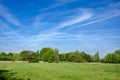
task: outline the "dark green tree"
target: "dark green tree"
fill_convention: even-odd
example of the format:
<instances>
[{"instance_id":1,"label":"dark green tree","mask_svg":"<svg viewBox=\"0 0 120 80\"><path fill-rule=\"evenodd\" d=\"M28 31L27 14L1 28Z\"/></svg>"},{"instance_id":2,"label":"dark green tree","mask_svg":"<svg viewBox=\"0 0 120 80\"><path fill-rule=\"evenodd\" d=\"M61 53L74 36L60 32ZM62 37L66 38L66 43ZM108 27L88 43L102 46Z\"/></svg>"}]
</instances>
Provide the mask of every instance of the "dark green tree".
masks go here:
<instances>
[{"instance_id":1,"label":"dark green tree","mask_svg":"<svg viewBox=\"0 0 120 80\"><path fill-rule=\"evenodd\" d=\"M92 62L91 55L87 54L85 54L85 61L88 62Z\"/></svg>"},{"instance_id":2,"label":"dark green tree","mask_svg":"<svg viewBox=\"0 0 120 80\"><path fill-rule=\"evenodd\" d=\"M30 60L27 60L31 63L38 63L39 61L39 54L36 52L34 52L30 54L28 59Z\"/></svg>"},{"instance_id":3,"label":"dark green tree","mask_svg":"<svg viewBox=\"0 0 120 80\"><path fill-rule=\"evenodd\" d=\"M14 61L13 53L12 52L8 53L7 57L8 55L8 60L10 61Z\"/></svg>"},{"instance_id":4,"label":"dark green tree","mask_svg":"<svg viewBox=\"0 0 120 80\"><path fill-rule=\"evenodd\" d=\"M23 61L28 61L29 60L29 56L33 53L35 53L33 51L29 50L22 50L24 51L20 52L20 56L21 56Z\"/></svg>"},{"instance_id":5,"label":"dark green tree","mask_svg":"<svg viewBox=\"0 0 120 80\"><path fill-rule=\"evenodd\" d=\"M5 61L9 60L7 54L5 52L1 52L0 55L0 59L1 61Z\"/></svg>"},{"instance_id":6,"label":"dark green tree","mask_svg":"<svg viewBox=\"0 0 120 80\"><path fill-rule=\"evenodd\" d=\"M65 52L64 54L59 54L59 60L62 61L66 61L67 60Z\"/></svg>"}]
</instances>

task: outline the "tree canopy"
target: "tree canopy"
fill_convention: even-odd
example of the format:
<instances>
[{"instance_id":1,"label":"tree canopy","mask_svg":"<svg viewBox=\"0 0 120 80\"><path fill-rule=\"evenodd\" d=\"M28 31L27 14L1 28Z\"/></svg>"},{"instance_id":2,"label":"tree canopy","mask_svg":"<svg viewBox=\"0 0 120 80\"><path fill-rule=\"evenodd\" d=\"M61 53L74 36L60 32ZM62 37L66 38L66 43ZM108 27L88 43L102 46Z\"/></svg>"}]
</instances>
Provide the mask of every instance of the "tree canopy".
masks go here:
<instances>
[{"instance_id":1,"label":"tree canopy","mask_svg":"<svg viewBox=\"0 0 120 80\"><path fill-rule=\"evenodd\" d=\"M80 63L81 62L95 62L110 63L120 63L120 50L117 50L112 53L108 53L104 58L100 59L99 55L101 54L98 52L97 52L93 55L88 54L83 51L81 52L77 50L72 52L64 53L59 53L59 49L54 48L56 49L54 49L49 47L45 47L40 50L35 51L37 52L29 50L24 50L19 53L15 53L9 52L11 53L0 52L0 61L24 61L33 62L37 62L42 61L52 63L50 62L54 62L57 63L61 61L74 62Z\"/></svg>"}]
</instances>

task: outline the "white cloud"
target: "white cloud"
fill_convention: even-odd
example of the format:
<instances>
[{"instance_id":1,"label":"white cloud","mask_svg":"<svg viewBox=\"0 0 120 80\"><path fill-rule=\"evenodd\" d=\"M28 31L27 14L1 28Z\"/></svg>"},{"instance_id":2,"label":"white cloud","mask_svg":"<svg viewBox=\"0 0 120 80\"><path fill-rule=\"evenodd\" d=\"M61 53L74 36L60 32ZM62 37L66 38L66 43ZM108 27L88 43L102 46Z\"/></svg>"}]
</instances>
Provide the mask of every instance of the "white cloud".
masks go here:
<instances>
[{"instance_id":1,"label":"white cloud","mask_svg":"<svg viewBox=\"0 0 120 80\"><path fill-rule=\"evenodd\" d=\"M40 9L40 11L44 11L55 8L59 6L60 6L73 2L77 0L57 0L57 3L53 5L51 5L42 9Z\"/></svg>"},{"instance_id":2,"label":"white cloud","mask_svg":"<svg viewBox=\"0 0 120 80\"><path fill-rule=\"evenodd\" d=\"M84 24L79 24L78 26L75 27L74 25L74 26L68 29L66 31L72 30L73 29L89 25L91 24L98 23L98 22L101 22L118 16L120 16L120 8L119 7L120 6L120 2L117 3L114 3L114 6L112 2L112 3L105 7L102 7L102 8L92 9L92 11L94 11L94 15L92 17L90 17L91 19L90 19L86 22ZM118 6L119 5L119 6Z\"/></svg>"},{"instance_id":3,"label":"white cloud","mask_svg":"<svg viewBox=\"0 0 120 80\"><path fill-rule=\"evenodd\" d=\"M1 35L9 37L10 36L19 36L19 32L18 34L16 30L15 32L12 28L9 27L11 26L7 25L8 24L2 21L0 21L0 27L1 25L0 30Z\"/></svg>"},{"instance_id":4,"label":"white cloud","mask_svg":"<svg viewBox=\"0 0 120 80\"><path fill-rule=\"evenodd\" d=\"M78 15L74 18L72 18L67 21L65 21L58 26L57 29L63 28L67 26L70 26L75 24L86 20L92 17L93 14L88 12L83 12L83 14Z\"/></svg>"},{"instance_id":5,"label":"white cloud","mask_svg":"<svg viewBox=\"0 0 120 80\"><path fill-rule=\"evenodd\" d=\"M49 39L50 38L51 38L56 35L61 34L57 32L49 32L51 33L41 34L34 36L30 37L30 40L33 41L45 41Z\"/></svg>"},{"instance_id":6,"label":"white cloud","mask_svg":"<svg viewBox=\"0 0 120 80\"><path fill-rule=\"evenodd\" d=\"M110 19L111 18L115 17L120 16L120 14L115 14L117 15L114 15L100 19L95 20L87 22L88 23L82 24L76 27L72 27L66 30L67 31L77 28L84 26L85 26L99 22Z\"/></svg>"},{"instance_id":7,"label":"white cloud","mask_svg":"<svg viewBox=\"0 0 120 80\"><path fill-rule=\"evenodd\" d=\"M17 26L22 27L24 26L19 22L18 21L13 15L13 14L10 13L6 7L0 4L0 16L1 16L9 22Z\"/></svg>"}]
</instances>

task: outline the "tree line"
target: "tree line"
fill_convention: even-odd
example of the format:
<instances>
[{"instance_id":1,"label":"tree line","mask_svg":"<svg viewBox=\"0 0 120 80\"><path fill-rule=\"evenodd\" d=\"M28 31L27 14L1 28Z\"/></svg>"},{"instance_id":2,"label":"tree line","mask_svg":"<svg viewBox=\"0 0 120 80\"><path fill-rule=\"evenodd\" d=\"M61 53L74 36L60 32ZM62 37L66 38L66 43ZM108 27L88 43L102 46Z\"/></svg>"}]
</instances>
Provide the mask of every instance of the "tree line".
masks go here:
<instances>
[{"instance_id":1,"label":"tree line","mask_svg":"<svg viewBox=\"0 0 120 80\"><path fill-rule=\"evenodd\" d=\"M62 61L67 62L77 62L75 63L84 62L95 62L110 63L120 63L120 50L113 51L115 52L113 53L108 53L105 57L101 59L99 56L99 52L97 52L93 55L88 54L83 51L81 52L77 50L72 52L64 53L59 54L59 49L53 49L49 47L44 47L46 48L43 48L40 50L35 51L37 52L29 50L24 50L19 53L9 53L1 52L0 55L0 61L28 61L32 63L42 61L51 63L53 62L57 63Z\"/></svg>"}]
</instances>

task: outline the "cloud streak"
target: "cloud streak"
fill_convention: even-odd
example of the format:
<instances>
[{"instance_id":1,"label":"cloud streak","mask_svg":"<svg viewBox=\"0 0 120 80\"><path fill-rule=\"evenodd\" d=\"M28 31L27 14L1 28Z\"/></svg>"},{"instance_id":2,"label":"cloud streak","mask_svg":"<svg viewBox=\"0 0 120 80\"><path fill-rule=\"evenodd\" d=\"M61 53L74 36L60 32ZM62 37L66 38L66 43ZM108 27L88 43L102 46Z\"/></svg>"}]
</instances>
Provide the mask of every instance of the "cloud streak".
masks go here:
<instances>
[{"instance_id":1,"label":"cloud streak","mask_svg":"<svg viewBox=\"0 0 120 80\"><path fill-rule=\"evenodd\" d=\"M93 14L91 13L85 13L87 12L83 13L82 15L78 15L74 18L73 18L70 20L64 22L60 24L57 28L58 29L63 28L67 26L71 26L75 24L86 20L92 17Z\"/></svg>"},{"instance_id":2,"label":"cloud streak","mask_svg":"<svg viewBox=\"0 0 120 80\"><path fill-rule=\"evenodd\" d=\"M57 3L50 6L44 8L39 11L46 11L57 7L60 6L71 3L77 0L68 0L70 1L66 0L62 0L64 1L58 1Z\"/></svg>"},{"instance_id":3,"label":"cloud streak","mask_svg":"<svg viewBox=\"0 0 120 80\"><path fill-rule=\"evenodd\" d=\"M93 12L94 12L94 15L91 17L92 18L87 21L85 23L82 24L78 24L76 27L74 26L70 28L65 31L68 31L76 28L79 28L79 27L87 26L91 24L95 24L95 23L98 23L103 21L108 20L112 18L117 17L117 16L120 16L120 8L119 7L120 6L120 2L117 3L112 3L107 6L102 8L92 9ZM114 5L113 5L114 4ZM118 5L119 5L119 6ZM104 13L104 14L103 14Z\"/></svg>"},{"instance_id":4,"label":"cloud streak","mask_svg":"<svg viewBox=\"0 0 120 80\"><path fill-rule=\"evenodd\" d=\"M85 26L96 23L106 20L110 19L114 17L120 16L120 14L115 14L117 15L114 15L100 19L91 21L84 24L78 25L80 26L70 28L65 31L67 31L77 28L84 26Z\"/></svg>"},{"instance_id":5,"label":"cloud streak","mask_svg":"<svg viewBox=\"0 0 120 80\"><path fill-rule=\"evenodd\" d=\"M1 16L9 22L13 24L14 25L21 27L23 27L23 25L10 13L9 13L8 9L4 6L0 4L0 16Z\"/></svg>"}]
</instances>

